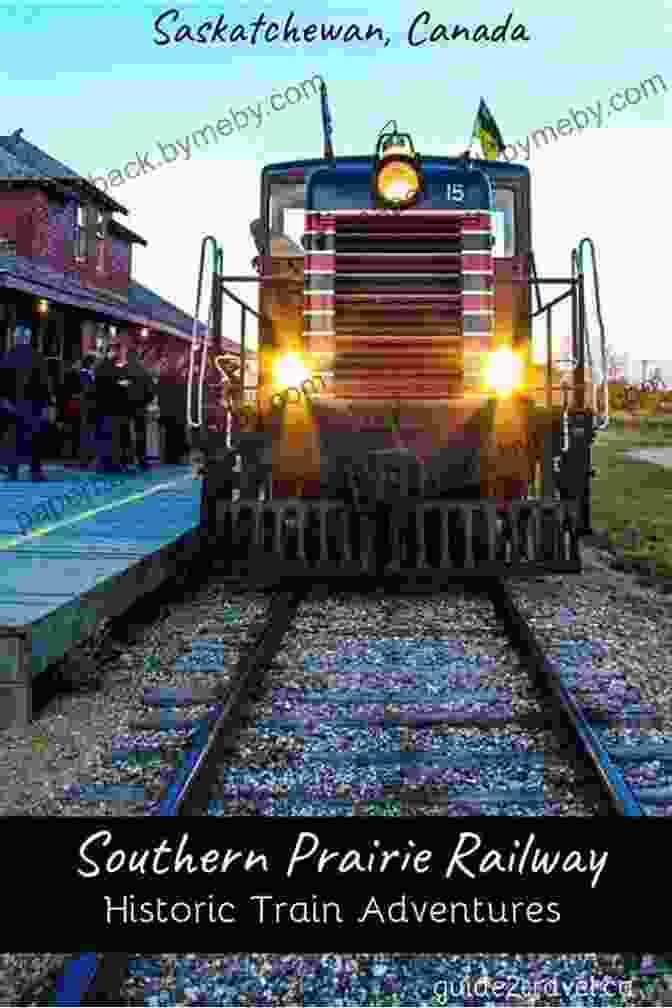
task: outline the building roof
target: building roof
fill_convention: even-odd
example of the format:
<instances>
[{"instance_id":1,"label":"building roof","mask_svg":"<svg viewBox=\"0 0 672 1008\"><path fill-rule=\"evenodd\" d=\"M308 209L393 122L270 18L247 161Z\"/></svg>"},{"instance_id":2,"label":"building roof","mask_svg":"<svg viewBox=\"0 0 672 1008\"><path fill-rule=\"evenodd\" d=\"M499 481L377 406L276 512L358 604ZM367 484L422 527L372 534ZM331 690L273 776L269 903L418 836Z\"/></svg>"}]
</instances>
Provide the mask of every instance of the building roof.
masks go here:
<instances>
[{"instance_id":1,"label":"building roof","mask_svg":"<svg viewBox=\"0 0 672 1008\"><path fill-rule=\"evenodd\" d=\"M1 144L3 138L0 138L0 176L6 178L22 178L31 179L35 177L35 173L24 164L13 154Z\"/></svg>"},{"instance_id":2,"label":"building roof","mask_svg":"<svg viewBox=\"0 0 672 1008\"><path fill-rule=\"evenodd\" d=\"M144 313L148 317L188 332L191 337L193 322L193 317L179 309L150 289L132 280L129 286L129 306ZM222 348L226 351L237 353L240 347L239 343L223 338L221 342ZM254 350L247 350L249 354L254 355ZM199 323L202 331L204 328L203 323Z\"/></svg>"},{"instance_id":3,"label":"building roof","mask_svg":"<svg viewBox=\"0 0 672 1008\"><path fill-rule=\"evenodd\" d=\"M0 177L8 179L32 179L36 181L56 181L76 189L82 189L93 198L114 211L128 215L128 210L90 182L25 139L22 135L22 128L7 136L0 136Z\"/></svg>"},{"instance_id":4,"label":"building roof","mask_svg":"<svg viewBox=\"0 0 672 1008\"><path fill-rule=\"evenodd\" d=\"M115 323L130 323L149 328L190 341L193 334L193 318L148 288L133 281L129 285L128 303L111 294L108 299L104 291L87 289L69 276L22 256L0 255L0 288L17 290L38 297L85 310L103 317ZM239 352L239 344L223 338L221 345L223 350L234 353ZM198 330L199 339L205 336L205 325L199 321ZM250 349L247 354L254 357L254 351Z\"/></svg>"},{"instance_id":5,"label":"building roof","mask_svg":"<svg viewBox=\"0 0 672 1008\"><path fill-rule=\"evenodd\" d=\"M192 321L189 316L160 299L167 309L159 312L151 305L149 297L145 299L138 298L127 303L112 294L107 298L104 291L85 288L73 278L23 256L0 255L0 288L13 289L55 302L86 310L116 323L130 323L155 329L185 339L190 339L192 335ZM144 287L149 296L153 293Z\"/></svg>"},{"instance_id":6,"label":"building roof","mask_svg":"<svg viewBox=\"0 0 672 1008\"><path fill-rule=\"evenodd\" d=\"M9 152L32 171L34 175L62 179L68 178L75 179L79 178L78 174L68 167L50 156L28 141L22 136L23 130L19 129L9 136L0 136L0 145Z\"/></svg>"},{"instance_id":7,"label":"building roof","mask_svg":"<svg viewBox=\"0 0 672 1008\"><path fill-rule=\"evenodd\" d=\"M145 239L138 235L130 229L126 227L116 220L109 220L109 231L114 234L126 239L130 242L140 244L146 247L148 243Z\"/></svg>"}]
</instances>

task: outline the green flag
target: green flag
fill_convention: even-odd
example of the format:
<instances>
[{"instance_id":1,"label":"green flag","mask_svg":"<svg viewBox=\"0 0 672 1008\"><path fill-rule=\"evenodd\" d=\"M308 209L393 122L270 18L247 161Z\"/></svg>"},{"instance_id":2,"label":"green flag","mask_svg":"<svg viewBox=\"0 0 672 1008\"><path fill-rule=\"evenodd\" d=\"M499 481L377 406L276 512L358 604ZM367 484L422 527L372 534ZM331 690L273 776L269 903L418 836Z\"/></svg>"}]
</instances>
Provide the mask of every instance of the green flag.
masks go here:
<instances>
[{"instance_id":1,"label":"green flag","mask_svg":"<svg viewBox=\"0 0 672 1008\"><path fill-rule=\"evenodd\" d=\"M479 140L484 158L488 160L497 160L498 156L505 148L505 144L495 120L483 99L481 98L472 133L472 141Z\"/></svg>"}]
</instances>

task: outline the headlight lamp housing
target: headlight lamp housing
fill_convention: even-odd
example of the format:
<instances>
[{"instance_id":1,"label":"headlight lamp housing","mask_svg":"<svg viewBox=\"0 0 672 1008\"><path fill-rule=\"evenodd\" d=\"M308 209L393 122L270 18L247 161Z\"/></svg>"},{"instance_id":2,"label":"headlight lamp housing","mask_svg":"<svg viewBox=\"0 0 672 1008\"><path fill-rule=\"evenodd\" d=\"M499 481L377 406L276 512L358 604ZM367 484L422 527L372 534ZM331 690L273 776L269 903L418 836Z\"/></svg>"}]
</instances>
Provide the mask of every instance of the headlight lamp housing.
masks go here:
<instances>
[{"instance_id":1,"label":"headlight lamp housing","mask_svg":"<svg viewBox=\"0 0 672 1008\"><path fill-rule=\"evenodd\" d=\"M385 159L379 163L375 176L374 185L375 195L378 201L389 207L406 207L412 205L417 199L422 187L422 182L420 173L414 159L395 154Z\"/></svg>"},{"instance_id":2,"label":"headlight lamp housing","mask_svg":"<svg viewBox=\"0 0 672 1008\"><path fill-rule=\"evenodd\" d=\"M503 398L509 397L524 386L524 374L525 368L523 359L520 354L508 348L501 348L486 355L484 366L484 383L488 390Z\"/></svg>"}]
</instances>

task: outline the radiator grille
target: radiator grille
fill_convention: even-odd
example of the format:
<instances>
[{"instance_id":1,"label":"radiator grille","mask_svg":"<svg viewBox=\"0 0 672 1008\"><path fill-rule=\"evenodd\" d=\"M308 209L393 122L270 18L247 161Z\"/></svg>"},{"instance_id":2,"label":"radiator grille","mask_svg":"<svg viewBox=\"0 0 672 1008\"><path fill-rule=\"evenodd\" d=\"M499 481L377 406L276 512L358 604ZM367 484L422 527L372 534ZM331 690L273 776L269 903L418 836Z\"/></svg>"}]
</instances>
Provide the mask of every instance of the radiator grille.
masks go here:
<instances>
[{"instance_id":1,"label":"radiator grille","mask_svg":"<svg viewBox=\"0 0 672 1008\"><path fill-rule=\"evenodd\" d=\"M481 353L489 349L493 323L492 233L489 213L482 211L334 211L307 214L306 244L305 336L307 349L332 359L334 395L349 399L443 399L461 395L479 385Z\"/></svg>"}]
</instances>

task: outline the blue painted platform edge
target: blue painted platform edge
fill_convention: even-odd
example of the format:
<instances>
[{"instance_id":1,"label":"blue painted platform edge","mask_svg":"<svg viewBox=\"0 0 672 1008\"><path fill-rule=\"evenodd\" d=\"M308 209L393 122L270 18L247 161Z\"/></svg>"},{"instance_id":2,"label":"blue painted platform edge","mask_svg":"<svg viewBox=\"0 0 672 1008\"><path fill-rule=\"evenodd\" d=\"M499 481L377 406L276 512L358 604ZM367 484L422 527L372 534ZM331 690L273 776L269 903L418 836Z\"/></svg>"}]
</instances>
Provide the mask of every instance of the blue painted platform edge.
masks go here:
<instances>
[{"instance_id":1,"label":"blue painted platform edge","mask_svg":"<svg viewBox=\"0 0 672 1008\"><path fill-rule=\"evenodd\" d=\"M56 993L56 1006L80 1006L84 995L89 988L96 974L98 963L98 953L84 953L76 958L68 961L63 972L58 978Z\"/></svg>"}]
</instances>

